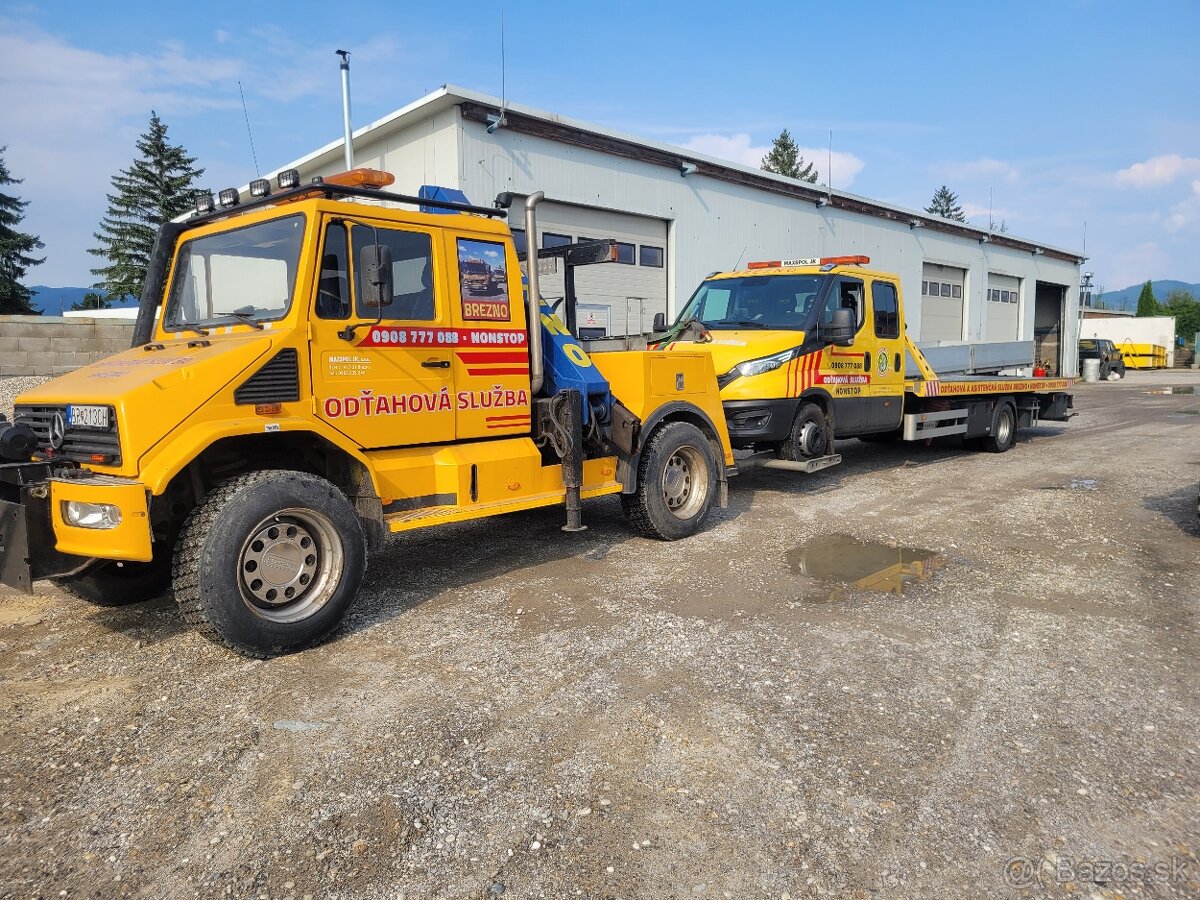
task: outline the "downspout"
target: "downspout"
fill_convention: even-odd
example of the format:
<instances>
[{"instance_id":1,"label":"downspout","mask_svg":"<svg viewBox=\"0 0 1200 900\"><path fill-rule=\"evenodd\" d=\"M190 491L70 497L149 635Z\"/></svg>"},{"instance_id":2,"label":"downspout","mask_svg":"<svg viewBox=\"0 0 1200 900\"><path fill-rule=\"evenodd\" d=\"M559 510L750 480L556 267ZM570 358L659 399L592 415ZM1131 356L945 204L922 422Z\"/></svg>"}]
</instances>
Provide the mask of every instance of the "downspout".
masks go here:
<instances>
[{"instance_id":1,"label":"downspout","mask_svg":"<svg viewBox=\"0 0 1200 900\"><path fill-rule=\"evenodd\" d=\"M538 191L527 197L525 204L525 219L527 275L527 310L530 351L530 388L531 396L537 395L543 385L544 375L541 316L541 300L537 257L538 238L535 208L544 198L544 192Z\"/></svg>"}]
</instances>

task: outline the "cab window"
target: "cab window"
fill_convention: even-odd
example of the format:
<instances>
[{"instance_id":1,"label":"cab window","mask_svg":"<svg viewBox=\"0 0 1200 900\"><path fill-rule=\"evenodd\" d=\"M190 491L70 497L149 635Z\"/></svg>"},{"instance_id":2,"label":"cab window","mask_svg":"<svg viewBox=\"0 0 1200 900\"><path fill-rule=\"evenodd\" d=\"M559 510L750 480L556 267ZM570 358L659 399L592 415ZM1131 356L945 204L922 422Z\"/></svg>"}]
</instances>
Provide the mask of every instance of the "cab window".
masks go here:
<instances>
[{"instance_id":1,"label":"cab window","mask_svg":"<svg viewBox=\"0 0 1200 900\"><path fill-rule=\"evenodd\" d=\"M348 253L346 228L342 223L331 224L327 229L319 276L316 314L320 319L346 319L350 313L350 299Z\"/></svg>"},{"instance_id":2,"label":"cab window","mask_svg":"<svg viewBox=\"0 0 1200 900\"><path fill-rule=\"evenodd\" d=\"M382 313L382 320L431 321L437 319L433 283L431 239L428 233L355 225L351 235L353 259L361 259L363 249L377 241L389 247L392 254L393 300L381 310L366 307L363 302L364 294L360 266L355 273L355 306L357 315L363 318L375 319Z\"/></svg>"},{"instance_id":3,"label":"cab window","mask_svg":"<svg viewBox=\"0 0 1200 900\"><path fill-rule=\"evenodd\" d=\"M900 334L897 291L895 285L887 282L873 281L871 288L875 334L881 338L898 338Z\"/></svg>"},{"instance_id":4,"label":"cab window","mask_svg":"<svg viewBox=\"0 0 1200 900\"><path fill-rule=\"evenodd\" d=\"M825 304L822 317L824 322L831 322L833 309L841 308L850 309L855 312L856 331L862 327L865 315L864 296L864 286L862 281L845 278L839 278L830 291Z\"/></svg>"}]
</instances>

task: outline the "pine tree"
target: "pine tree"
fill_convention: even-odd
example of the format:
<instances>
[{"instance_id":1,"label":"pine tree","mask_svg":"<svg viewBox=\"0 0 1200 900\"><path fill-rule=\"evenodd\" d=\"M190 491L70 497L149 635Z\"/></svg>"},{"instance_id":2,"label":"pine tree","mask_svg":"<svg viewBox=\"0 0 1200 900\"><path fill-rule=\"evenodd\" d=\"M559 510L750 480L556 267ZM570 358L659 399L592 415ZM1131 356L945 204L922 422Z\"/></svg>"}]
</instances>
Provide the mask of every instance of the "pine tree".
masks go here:
<instances>
[{"instance_id":1,"label":"pine tree","mask_svg":"<svg viewBox=\"0 0 1200 900\"><path fill-rule=\"evenodd\" d=\"M766 171L787 176L804 182L815 183L818 177L818 173L811 162L806 162L799 153L799 149L786 128L773 141L770 151L762 158L761 168Z\"/></svg>"},{"instance_id":2,"label":"pine tree","mask_svg":"<svg viewBox=\"0 0 1200 900\"><path fill-rule=\"evenodd\" d=\"M41 264L45 258L35 258L29 254L43 246L37 236L15 230L24 218L24 211L28 203L16 196L0 191L0 314L36 314L40 312L31 305L32 294L20 281L29 267ZM0 186L23 183L21 179L12 178L3 157L7 148L0 146Z\"/></svg>"},{"instance_id":3,"label":"pine tree","mask_svg":"<svg viewBox=\"0 0 1200 900\"><path fill-rule=\"evenodd\" d=\"M1153 292L1152 283L1148 280L1143 286L1138 298L1136 315L1140 317L1151 316L1155 316L1159 314L1159 307L1157 301Z\"/></svg>"},{"instance_id":4,"label":"pine tree","mask_svg":"<svg viewBox=\"0 0 1200 900\"><path fill-rule=\"evenodd\" d=\"M108 195L109 207L95 236L100 245L88 252L105 260L107 264L90 271L99 279L94 287L110 298L135 297L140 295L157 231L160 225L192 208L196 191L193 185L205 170L194 168L195 157L189 157L181 146L172 146L167 139L167 127L152 110L149 131L141 135L136 143L139 156L129 169L122 170L112 178L113 193Z\"/></svg>"},{"instance_id":5,"label":"pine tree","mask_svg":"<svg viewBox=\"0 0 1200 900\"><path fill-rule=\"evenodd\" d=\"M925 208L926 212L960 222L966 222L966 217L958 201L958 196L943 184L934 194L930 205Z\"/></svg>"}]
</instances>

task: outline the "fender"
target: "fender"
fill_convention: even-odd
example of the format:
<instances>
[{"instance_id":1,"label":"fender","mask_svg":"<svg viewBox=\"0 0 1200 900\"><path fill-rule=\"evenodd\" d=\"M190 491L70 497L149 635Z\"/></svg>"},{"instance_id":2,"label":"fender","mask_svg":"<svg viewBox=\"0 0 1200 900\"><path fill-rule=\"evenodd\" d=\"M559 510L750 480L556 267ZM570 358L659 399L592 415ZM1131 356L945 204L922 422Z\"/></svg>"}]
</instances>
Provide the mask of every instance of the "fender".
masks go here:
<instances>
[{"instance_id":1,"label":"fender","mask_svg":"<svg viewBox=\"0 0 1200 900\"><path fill-rule=\"evenodd\" d=\"M213 444L226 437L256 436L271 432L290 433L303 432L318 436L345 452L363 465L371 478L372 486L378 495L380 489L374 467L363 451L335 429L318 419L295 416L274 416L251 419L219 420L197 423L166 443L162 451L141 469L139 480L155 496L160 496L175 476Z\"/></svg>"},{"instance_id":2,"label":"fender","mask_svg":"<svg viewBox=\"0 0 1200 900\"><path fill-rule=\"evenodd\" d=\"M718 429L706 412L694 404L683 401L671 401L657 408L639 428L637 446L628 457L618 456L617 478L622 484L622 494L635 494L637 487L637 474L647 437L655 432L659 425L672 418L695 421L699 420L702 430L722 444L721 438L724 428ZM719 461L718 476L723 492L728 479L727 473L732 464L732 452L722 447L723 460Z\"/></svg>"}]
</instances>

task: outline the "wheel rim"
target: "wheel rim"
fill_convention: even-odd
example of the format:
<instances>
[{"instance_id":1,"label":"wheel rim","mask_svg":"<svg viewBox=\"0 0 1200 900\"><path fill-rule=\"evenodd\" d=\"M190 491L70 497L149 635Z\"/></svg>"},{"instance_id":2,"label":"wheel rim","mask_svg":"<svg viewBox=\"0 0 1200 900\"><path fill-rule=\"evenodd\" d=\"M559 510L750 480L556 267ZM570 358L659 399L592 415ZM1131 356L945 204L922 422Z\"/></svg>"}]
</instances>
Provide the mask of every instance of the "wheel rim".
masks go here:
<instances>
[{"instance_id":1,"label":"wheel rim","mask_svg":"<svg viewBox=\"0 0 1200 900\"><path fill-rule=\"evenodd\" d=\"M824 427L818 422L810 420L803 423L797 437L797 448L802 456L811 458L823 455L826 443Z\"/></svg>"},{"instance_id":2,"label":"wheel rim","mask_svg":"<svg viewBox=\"0 0 1200 900\"><path fill-rule=\"evenodd\" d=\"M664 501L669 512L678 519L685 520L692 518L703 506L708 490L708 468L701 452L696 447L686 446L676 450L667 461L661 481Z\"/></svg>"},{"instance_id":3,"label":"wheel rim","mask_svg":"<svg viewBox=\"0 0 1200 900\"><path fill-rule=\"evenodd\" d=\"M1002 445L1007 444L1012 435L1013 429L1013 423L1011 410L1006 406L1001 412L997 422L995 440Z\"/></svg>"},{"instance_id":4,"label":"wheel rim","mask_svg":"<svg viewBox=\"0 0 1200 900\"><path fill-rule=\"evenodd\" d=\"M293 623L312 616L327 604L340 582L344 564L344 550L339 536L331 521L321 513L307 509L285 509L262 520L251 531L243 545L238 562L239 585L243 600L252 611L263 618L276 623Z\"/></svg>"}]
</instances>

